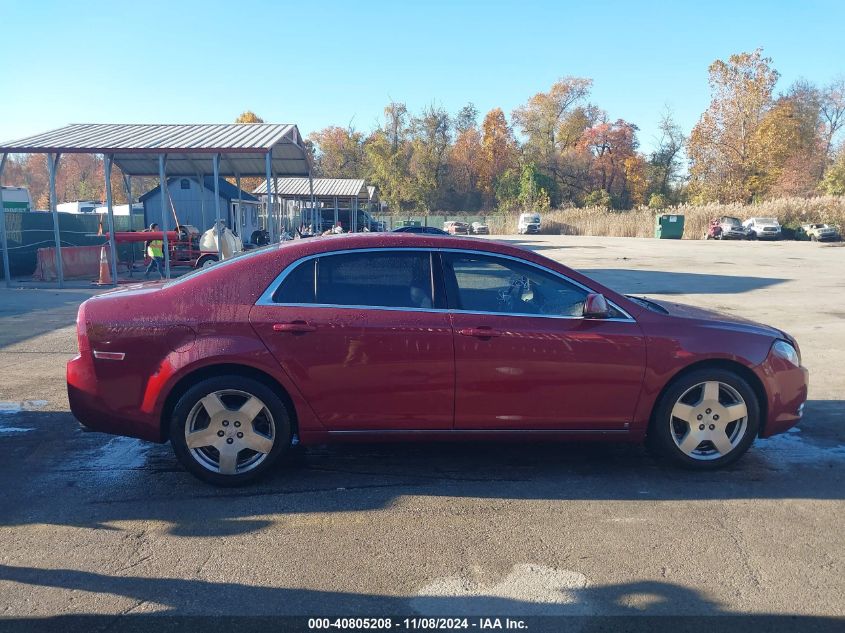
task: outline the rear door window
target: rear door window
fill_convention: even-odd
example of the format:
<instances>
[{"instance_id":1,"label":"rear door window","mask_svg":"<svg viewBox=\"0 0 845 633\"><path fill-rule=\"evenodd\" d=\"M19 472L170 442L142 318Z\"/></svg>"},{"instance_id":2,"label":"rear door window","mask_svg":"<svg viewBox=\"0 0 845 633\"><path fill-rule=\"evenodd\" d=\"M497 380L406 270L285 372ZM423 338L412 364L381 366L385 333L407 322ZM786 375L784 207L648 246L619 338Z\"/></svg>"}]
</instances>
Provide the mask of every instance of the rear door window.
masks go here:
<instances>
[{"instance_id":1,"label":"rear door window","mask_svg":"<svg viewBox=\"0 0 845 633\"><path fill-rule=\"evenodd\" d=\"M367 251L325 255L304 262L290 272L273 295L273 299L276 303L407 309L429 309L434 307L433 279L430 253L425 251Z\"/></svg>"}]
</instances>

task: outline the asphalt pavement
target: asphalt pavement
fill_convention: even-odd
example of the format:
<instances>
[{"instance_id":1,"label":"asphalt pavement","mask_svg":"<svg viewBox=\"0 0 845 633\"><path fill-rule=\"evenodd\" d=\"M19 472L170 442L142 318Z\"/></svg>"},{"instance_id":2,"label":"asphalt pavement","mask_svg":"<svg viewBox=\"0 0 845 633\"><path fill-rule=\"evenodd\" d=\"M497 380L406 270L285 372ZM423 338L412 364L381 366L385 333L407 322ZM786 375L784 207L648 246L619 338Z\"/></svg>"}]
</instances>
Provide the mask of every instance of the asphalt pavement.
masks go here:
<instances>
[{"instance_id":1,"label":"asphalt pavement","mask_svg":"<svg viewBox=\"0 0 845 633\"><path fill-rule=\"evenodd\" d=\"M609 444L467 444L352 445L299 449L267 479L244 489L220 490L201 483L180 469L168 446L83 431L68 412L63 365L75 352L74 320L78 304L96 290L0 289L0 616L35 617L75 614L345 615L738 615L805 616L818 623L845 616L845 502L845 370L845 247L808 243L750 243L535 236L509 239L574 267L619 290L719 309L783 328L797 337L812 378L804 422L793 432L758 442L739 463L723 471L696 475L659 464L640 446Z\"/></svg>"}]
</instances>

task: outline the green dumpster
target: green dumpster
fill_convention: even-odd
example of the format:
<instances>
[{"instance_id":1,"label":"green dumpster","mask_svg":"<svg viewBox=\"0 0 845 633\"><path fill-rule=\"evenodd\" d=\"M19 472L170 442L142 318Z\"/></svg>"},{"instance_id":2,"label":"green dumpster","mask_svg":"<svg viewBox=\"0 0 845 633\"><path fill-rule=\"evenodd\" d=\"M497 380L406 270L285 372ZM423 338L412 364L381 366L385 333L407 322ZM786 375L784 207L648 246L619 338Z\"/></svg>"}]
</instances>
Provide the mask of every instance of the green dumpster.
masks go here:
<instances>
[{"instance_id":1,"label":"green dumpster","mask_svg":"<svg viewBox=\"0 0 845 633\"><path fill-rule=\"evenodd\" d=\"M656 222L655 237L663 239L680 239L683 237L684 223L685 216L681 214L664 214L657 217Z\"/></svg>"}]
</instances>

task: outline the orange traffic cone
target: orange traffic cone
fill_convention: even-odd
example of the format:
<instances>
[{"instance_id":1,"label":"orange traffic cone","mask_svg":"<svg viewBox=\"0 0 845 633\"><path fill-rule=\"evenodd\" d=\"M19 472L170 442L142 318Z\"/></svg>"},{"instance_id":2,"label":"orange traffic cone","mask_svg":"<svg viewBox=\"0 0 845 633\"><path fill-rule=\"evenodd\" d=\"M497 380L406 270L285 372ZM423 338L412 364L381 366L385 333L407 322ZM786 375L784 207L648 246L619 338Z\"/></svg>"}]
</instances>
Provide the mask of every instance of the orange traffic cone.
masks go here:
<instances>
[{"instance_id":1,"label":"orange traffic cone","mask_svg":"<svg viewBox=\"0 0 845 633\"><path fill-rule=\"evenodd\" d=\"M98 285L112 285L113 283L108 257L107 245L103 245L101 249L100 257Z\"/></svg>"}]
</instances>

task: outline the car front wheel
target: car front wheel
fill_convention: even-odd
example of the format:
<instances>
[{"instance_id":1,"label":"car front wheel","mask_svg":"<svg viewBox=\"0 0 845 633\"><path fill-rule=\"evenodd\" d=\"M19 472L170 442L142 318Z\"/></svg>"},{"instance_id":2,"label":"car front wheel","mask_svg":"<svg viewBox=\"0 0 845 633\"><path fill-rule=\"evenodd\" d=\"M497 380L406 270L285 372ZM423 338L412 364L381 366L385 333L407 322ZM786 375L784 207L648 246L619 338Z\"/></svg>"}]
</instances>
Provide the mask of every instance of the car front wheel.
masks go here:
<instances>
[{"instance_id":1,"label":"car front wheel","mask_svg":"<svg viewBox=\"0 0 845 633\"><path fill-rule=\"evenodd\" d=\"M649 443L664 457L675 464L692 469L711 470L734 463L746 452L757 436L760 424L760 406L755 392L743 378L731 370L714 369L695 371L676 379L666 391L655 410L649 433Z\"/></svg>"},{"instance_id":2,"label":"car front wheel","mask_svg":"<svg viewBox=\"0 0 845 633\"><path fill-rule=\"evenodd\" d=\"M288 448L291 442L290 417L286 407L273 390L262 382L244 376L224 375L203 380L186 391L175 406L170 426L170 437L175 455L186 469L198 478L215 485L230 486L243 484L260 476L276 462Z\"/></svg>"}]
</instances>

